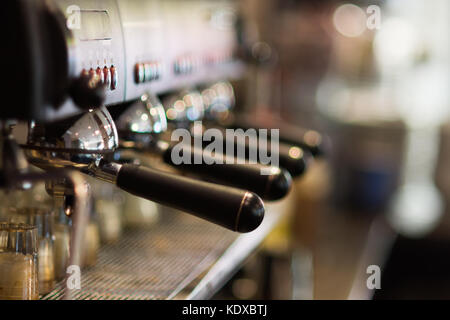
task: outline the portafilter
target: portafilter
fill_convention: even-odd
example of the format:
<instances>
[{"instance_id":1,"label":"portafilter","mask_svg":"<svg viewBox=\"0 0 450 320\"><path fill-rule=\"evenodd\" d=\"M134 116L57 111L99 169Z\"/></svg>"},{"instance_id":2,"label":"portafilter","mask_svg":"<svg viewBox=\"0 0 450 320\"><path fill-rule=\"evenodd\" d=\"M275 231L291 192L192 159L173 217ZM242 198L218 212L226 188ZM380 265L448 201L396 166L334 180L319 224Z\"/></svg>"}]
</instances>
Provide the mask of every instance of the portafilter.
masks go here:
<instances>
[{"instance_id":1,"label":"portafilter","mask_svg":"<svg viewBox=\"0 0 450 320\"><path fill-rule=\"evenodd\" d=\"M140 197L181 210L232 230L240 232L248 232L253 230L261 224L264 216L264 205L261 199L255 194L248 191L196 180L153 169L131 164L118 164L108 160L119 145L116 127L110 114L104 106L79 116L46 125L30 124L27 144L23 145L29 162L43 169L48 169L59 167L73 168L99 179L116 185L123 190Z\"/></svg>"},{"instance_id":2,"label":"portafilter","mask_svg":"<svg viewBox=\"0 0 450 320\"><path fill-rule=\"evenodd\" d=\"M176 127L187 127L191 126L193 121L204 120L204 129L209 129L213 128L221 131L223 136L222 141L224 150L229 146L234 147L234 154L239 154L238 150L244 150L244 158L249 160L251 155L256 155L258 163L264 163L261 155L271 155L271 157L277 157L281 168L287 170L292 177L296 177L302 175L306 170L309 159L308 152L304 150L300 146L287 144L280 141L274 142L273 137L268 134L265 143L260 143L262 138L259 134L259 128L241 128L237 126L231 127L226 126L230 119L233 119L232 111L234 106L234 92L232 86L227 82L222 82L211 85L200 92L196 90L189 90L181 93L179 96L173 95L166 97L163 102L169 122ZM252 129L255 134L255 140L247 139L245 130ZM226 129L233 129L233 135L232 139L227 138ZM202 130L192 130L195 136L203 134ZM183 101L186 105L186 112L181 112L183 109ZM204 110L200 112L189 111L200 109ZM204 147L209 143L206 141Z\"/></svg>"},{"instance_id":3,"label":"portafilter","mask_svg":"<svg viewBox=\"0 0 450 320\"><path fill-rule=\"evenodd\" d=\"M233 157L228 157L219 152L211 153L205 152L201 145L199 147L188 143L183 144L176 141L164 141L158 136L167 130L167 122L165 110L160 101L155 95L145 94L122 113L116 116L116 121L122 148L131 148L141 152L151 152L160 154L165 163L182 170L222 184L245 189L256 193L265 200L277 200L283 198L289 192L291 184L290 174L286 171L274 166L263 165L258 163L241 163ZM173 152L180 152L188 156L190 162L174 162ZM202 113L201 108L194 108L195 112L185 107L184 111L179 109L186 117ZM199 97L194 95L185 99L190 101Z\"/></svg>"}]
</instances>

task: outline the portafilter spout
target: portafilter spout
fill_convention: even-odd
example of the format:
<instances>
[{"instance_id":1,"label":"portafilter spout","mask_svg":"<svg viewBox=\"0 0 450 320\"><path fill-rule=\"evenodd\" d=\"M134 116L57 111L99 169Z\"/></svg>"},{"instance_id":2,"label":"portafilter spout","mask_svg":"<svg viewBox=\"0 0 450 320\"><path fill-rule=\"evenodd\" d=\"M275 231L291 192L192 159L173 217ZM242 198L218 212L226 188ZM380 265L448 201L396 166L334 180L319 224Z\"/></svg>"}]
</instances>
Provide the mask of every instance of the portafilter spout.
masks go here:
<instances>
[{"instance_id":1,"label":"portafilter spout","mask_svg":"<svg viewBox=\"0 0 450 320\"><path fill-rule=\"evenodd\" d=\"M24 147L28 160L33 164L44 169L59 167L74 168L84 173L116 185L123 190L140 197L181 210L232 230L240 232L250 232L260 225L264 216L264 205L261 199L255 194L248 191L200 181L132 164L120 164L108 161L108 155L112 155L119 144L116 126L106 107L90 111L83 115L60 122L43 125L30 124L28 142Z\"/></svg>"}]
</instances>

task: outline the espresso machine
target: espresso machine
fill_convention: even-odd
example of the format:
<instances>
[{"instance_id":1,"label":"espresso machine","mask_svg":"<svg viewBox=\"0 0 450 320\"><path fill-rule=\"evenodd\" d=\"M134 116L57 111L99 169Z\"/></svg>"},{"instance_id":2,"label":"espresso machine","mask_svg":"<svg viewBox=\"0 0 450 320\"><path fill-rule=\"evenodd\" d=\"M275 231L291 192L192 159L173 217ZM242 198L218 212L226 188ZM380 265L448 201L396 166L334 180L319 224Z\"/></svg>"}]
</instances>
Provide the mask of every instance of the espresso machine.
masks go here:
<instances>
[{"instance_id":1,"label":"espresso machine","mask_svg":"<svg viewBox=\"0 0 450 320\"><path fill-rule=\"evenodd\" d=\"M183 146L182 153L192 160L206 149L205 145L194 145L199 122L204 120L199 132L211 127L223 133L227 128L261 128L265 125L245 122L233 108L240 105L235 99L232 83L243 76L249 62L236 25L239 17L238 6L234 1L120 0L73 0L29 1L22 0L7 3L1 14L4 27L14 31L7 33L3 53L4 69L9 76L2 93L7 105L0 109L0 185L3 204L0 213L0 299L176 299L221 257L226 256L238 265L254 250L280 218L277 212L268 213L263 201L280 201L288 195L292 180L306 172L308 163L321 152L319 133L292 131L290 138L280 135L281 147L276 152L279 164L264 163L261 157L252 162L249 156L262 150L264 146L243 141L244 158L236 156L225 164L177 164L171 157L175 144L171 137L178 128L192 133L193 140ZM209 274L211 281L205 290L217 290L223 282ZM224 140L218 143L239 148L239 142ZM139 211L141 216L123 217ZM277 144L269 141L266 150ZM209 157L223 156L218 151ZM240 248L234 254L230 248Z\"/></svg>"}]
</instances>

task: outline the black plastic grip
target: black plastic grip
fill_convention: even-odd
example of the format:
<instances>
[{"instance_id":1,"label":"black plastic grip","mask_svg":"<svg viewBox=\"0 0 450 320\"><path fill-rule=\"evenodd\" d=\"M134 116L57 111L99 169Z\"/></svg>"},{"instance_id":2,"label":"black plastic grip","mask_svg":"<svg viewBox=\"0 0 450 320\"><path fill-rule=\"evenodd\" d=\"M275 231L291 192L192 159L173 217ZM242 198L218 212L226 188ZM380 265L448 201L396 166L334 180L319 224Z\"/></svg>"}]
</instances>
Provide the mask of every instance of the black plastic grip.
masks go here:
<instances>
[{"instance_id":1,"label":"black plastic grip","mask_svg":"<svg viewBox=\"0 0 450 320\"><path fill-rule=\"evenodd\" d=\"M241 128L245 130L249 128L274 128L280 130L279 135L280 142L292 145L293 146L297 146L309 152L315 157L320 157L327 153L329 146L329 142L327 137L314 130L310 130L271 118L267 123L262 122L258 120L254 120L249 116L239 115L230 126L232 128Z\"/></svg>"},{"instance_id":2,"label":"black plastic grip","mask_svg":"<svg viewBox=\"0 0 450 320\"><path fill-rule=\"evenodd\" d=\"M279 167L286 169L290 173L292 177L296 177L300 176L306 172L308 166L309 158L309 153L300 147L294 146L279 142L278 147ZM248 144L246 146L248 150L252 148L257 148L259 152L265 152L270 153L271 147L270 142L267 148L260 147L262 146L255 147Z\"/></svg>"},{"instance_id":3,"label":"black plastic grip","mask_svg":"<svg viewBox=\"0 0 450 320\"><path fill-rule=\"evenodd\" d=\"M290 173L280 168L259 164L251 164L247 163L243 164L236 163L237 159L233 158L227 160L224 156L221 160L222 163L216 163L211 155L205 154L201 148L188 147L182 150L183 154L188 153L188 157L191 159L190 163L185 163L175 164L173 161L172 152L173 148L169 147L164 153L163 158L166 163L175 167L185 172L193 173L218 183L240 188L254 192L265 200L278 200L286 196L290 189L292 180ZM200 159L199 163L195 164L195 159Z\"/></svg>"},{"instance_id":4,"label":"black plastic grip","mask_svg":"<svg viewBox=\"0 0 450 320\"><path fill-rule=\"evenodd\" d=\"M307 169L310 156L309 152L306 151L299 147L279 142L277 150L278 150L278 164L280 168L287 170L292 177L297 177L303 174ZM272 148L270 139L265 147L260 146L259 143L251 144L246 138L245 142L235 139L233 143L234 150L234 154L238 154L237 149L243 147L245 151L245 158L248 159L250 154L256 154L258 157L257 161L261 162L260 154L271 155L271 150ZM224 139L223 144L224 151L226 149L228 141ZM205 144L206 147L207 142Z\"/></svg>"},{"instance_id":5,"label":"black plastic grip","mask_svg":"<svg viewBox=\"0 0 450 320\"><path fill-rule=\"evenodd\" d=\"M264 205L261 199L254 193L247 191L183 177L153 169L130 164L123 164L117 176L116 184L123 190L140 197L190 213L198 217L237 232L250 232L257 228L262 222L264 215Z\"/></svg>"}]
</instances>

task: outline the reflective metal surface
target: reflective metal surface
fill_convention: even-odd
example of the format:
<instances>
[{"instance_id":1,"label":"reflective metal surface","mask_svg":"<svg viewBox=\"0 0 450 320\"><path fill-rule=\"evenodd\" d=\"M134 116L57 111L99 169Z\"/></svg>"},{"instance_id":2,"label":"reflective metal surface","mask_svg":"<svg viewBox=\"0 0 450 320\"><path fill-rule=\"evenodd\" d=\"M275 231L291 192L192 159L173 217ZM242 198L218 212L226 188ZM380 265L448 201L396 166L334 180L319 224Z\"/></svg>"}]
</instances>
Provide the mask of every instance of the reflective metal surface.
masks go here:
<instances>
[{"instance_id":1,"label":"reflective metal surface","mask_svg":"<svg viewBox=\"0 0 450 320\"><path fill-rule=\"evenodd\" d=\"M95 152L97 151L114 150L118 145L118 137L115 125L109 113L105 107L89 112L81 118L62 136L62 140L64 143L65 148L80 150L86 150Z\"/></svg>"},{"instance_id":2,"label":"reflective metal surface","mask_svg":"<svg viewBox=\"0 0 450 320\"><path fill-rule=\"evenodd\" d=\"M205 107L205 117L210 120L219 120L217 121L225 120L229 115L235 104L235 97L234 90L232 86L229 82L223 81L222 82L218 82L206 88L201 92L203 100Z\"/></svg>"},{"instance_id":3,"label":"reflective metal surface","mask_svg":"<svg viewBox=\"0 0 450 320\"><path fill-rule=\"evenodd\" d=\"M116 126L119 131L135 133L160 133L167 130L167 121L164 108L157 96L148 93L143 95L140 99L127 109L116 121Z\"/></svg>"},{"instance_id":4,"label":"reflective metal surface","mask_svg":"<svg viewBox=\"0 0 450 320\"><path fill-rule=\"evenodd\" d=\"M178 95L172 95L164 99L163 103L166 110L167 119L170 121L178 122L178 123L195 121L200 120L204 117L205 111L205 107L202 96L197 90L187 90Z\"/></svg>"},{"instance_id":5,"label":"reflective metal surface","mask_svg":"<svg viewBox=\"0 0 450 320\"><path fill-rule=\"evenodd\" d=\"M68 167L83 168L93 163L98 164L104 154L113 152L118 146L118 137L117 130L111 116L106 108L103 107L98 109L90 111L77 120L60 136L51 137L42 142L41 132L34 127L30 127L29 139L28 144L24 147L28 158L30 162L42 168L55 167Z\"/></svg>"},{"instance_id":6,"label":"reflective metal surface","mask_svg":"<svg viewBox=\"0 0 450 320\"><path fill-rule=\"evenodd\" d=\"M121 300L126 299L137 300L170 299L175 296L203 272L212 266L238 237L238 235L210 223L183 214L182 216L175 212L167 211L164 215L164 219L152 228L133 228L127 229L117 243L102 246L99 252L97 265L83 271L81 281L81 290L77 290L73 298L79 300ZM42 298L50 300L61 299L64 293L62 282L55 290Z\"/></svg>"}]
</instances>

